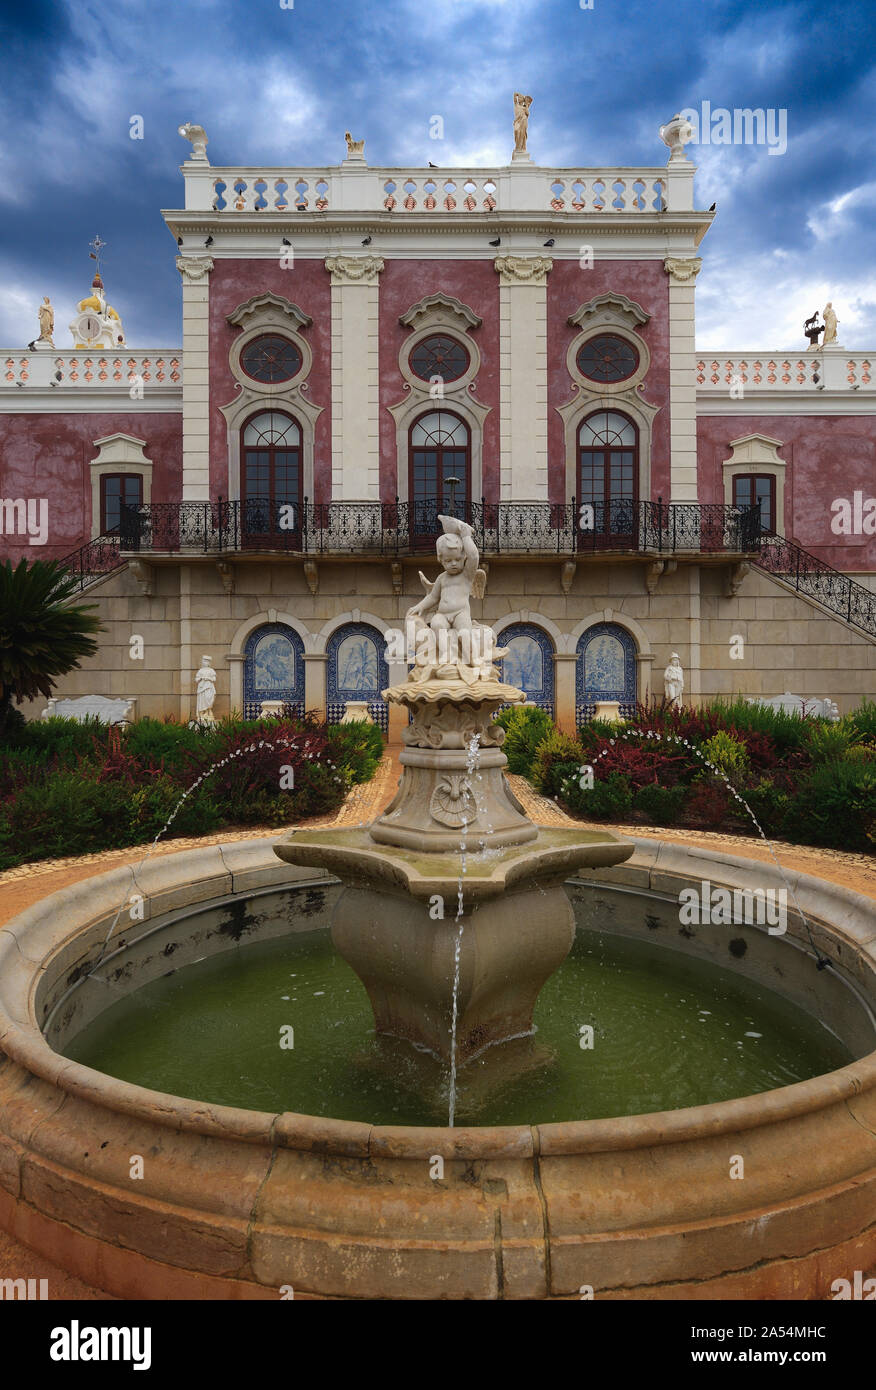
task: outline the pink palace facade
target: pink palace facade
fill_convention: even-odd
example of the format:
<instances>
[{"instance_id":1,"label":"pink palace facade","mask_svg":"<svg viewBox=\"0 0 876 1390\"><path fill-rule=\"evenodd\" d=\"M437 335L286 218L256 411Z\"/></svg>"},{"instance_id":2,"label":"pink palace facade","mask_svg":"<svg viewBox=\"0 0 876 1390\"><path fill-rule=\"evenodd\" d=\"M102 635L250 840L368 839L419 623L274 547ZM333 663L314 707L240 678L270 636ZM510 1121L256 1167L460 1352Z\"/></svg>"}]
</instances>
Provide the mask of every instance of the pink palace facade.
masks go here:
<instances>
[{"instance_id":1,"label":"pink palace facade","mask_svg":"<svg viewBox=\"0 0 876 1390\"><path fill-rule=\"evenodd\" d=\"M182 342L151 350L83 343L99 320L74 319L74 346L51 349L0 349L0 549L10 558L68 558L106 626L98 655L62 682L59 695L99 694L130 700L132 713L192 717L195 673L207 652L219 676L216 713L277 700L340 717L348 701L364 699L385 729L392 720L379 691L402 673L386 660L386 636L422 591L417 571L433 575L438 513L452 508L472 522L489 577L480 613L511 649L505 673L570 729L605 698L627 705L661 691L671 652L680 654L689 701L724 695L832 697L843 711L874 692L876 631L876 350L839 347L704 354L695 347L695 295L713 213L697 210L692 165L671 123L663 131L669 162L629 169L545 169L520 153L501 169L372 169L354 146L342 164L315 169L213 167L200 141L182 167L185 206L162 213L182 280Z\"/></svg>"}]
</instances>

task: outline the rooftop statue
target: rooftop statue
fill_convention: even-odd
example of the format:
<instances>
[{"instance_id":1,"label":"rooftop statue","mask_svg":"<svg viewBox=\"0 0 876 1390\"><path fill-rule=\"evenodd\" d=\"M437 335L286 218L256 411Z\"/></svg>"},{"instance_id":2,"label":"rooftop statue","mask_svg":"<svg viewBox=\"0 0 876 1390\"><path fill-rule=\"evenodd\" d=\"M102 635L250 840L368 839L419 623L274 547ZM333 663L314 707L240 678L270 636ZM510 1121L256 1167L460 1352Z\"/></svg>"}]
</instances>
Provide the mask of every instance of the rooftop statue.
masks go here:
<instances>
[{"instance_id":1,"label":"rooftop statue","mask_svg":"<svg viewBox=\"0 0 876 1390\"><path fill-rule=\"evenodd\" d=\"M345 134L345 139L347 147L347 158L364 158L364 138L360 140L354 140L350 132L348 130Z\"/></svg>"},{"instance_id":2,"label":"rooftop statue","mask_svg":"<svg viewBox=\"0 0 876 1390\"><path fill-rule=\"evenodd\" d=\"M44 296L43 304L39 306L38 313L40 325L40 340L48 343L53 347L54 311L50 302L49 296Z\"/></svg>"},{"instance_id":3,"label":"rooftop statue","mask_svg":"<svg viewBox=\"0 0 876 1390\"><path fill-rule=\"evenodd\" d=\"M203 127L191 122L178 126L178 133L192 144L192 152L190 158L195 161L208 162L206 150L208 138Z\"/></svg>"},{"instance_id":4,"label":"rooftop statue","mask_svg":"<svg viewBox=\"0 0 876 1390\"><path fill-rule=\"evenodd\" d=\"M824 337L822 341L822 346L833 345L837 345L837 328L838 320L835 312L832 306L832 302L828 302L825 306L822 314L824 325Z\"/></svg>"},{"instance_id":5,"label":"rooftop statue","mask_svg":"<svg viewBox=\"0 0 876 1390\"><path fill-rule=\"evenodd\" d=\"M529 110L533 100L532 96L514 92L514 127L515 153L527 153L527 141Z\"/></svg>"}]
</instances>

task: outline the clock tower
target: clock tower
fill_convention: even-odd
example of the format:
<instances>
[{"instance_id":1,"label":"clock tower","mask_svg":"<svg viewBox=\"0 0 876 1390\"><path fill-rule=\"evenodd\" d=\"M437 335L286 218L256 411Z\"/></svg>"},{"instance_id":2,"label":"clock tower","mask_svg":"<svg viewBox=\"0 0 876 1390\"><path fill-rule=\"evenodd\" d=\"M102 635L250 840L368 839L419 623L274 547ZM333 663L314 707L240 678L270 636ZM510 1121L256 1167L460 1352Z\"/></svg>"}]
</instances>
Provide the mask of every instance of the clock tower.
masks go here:
<instances>
[{"instance_id":1,"label":"clock tower","mask_svg":"<svg viewBox=\"0 0 876 1390\"><path fill-rule=\"evenodd\" d=\"M70 326L75 350L115 349L126 345L121 320L116 310L107 304L102 280L99 271L95 274L92 284L91 294L79 302L78 310Z\"/></svg>"}]
</instances>

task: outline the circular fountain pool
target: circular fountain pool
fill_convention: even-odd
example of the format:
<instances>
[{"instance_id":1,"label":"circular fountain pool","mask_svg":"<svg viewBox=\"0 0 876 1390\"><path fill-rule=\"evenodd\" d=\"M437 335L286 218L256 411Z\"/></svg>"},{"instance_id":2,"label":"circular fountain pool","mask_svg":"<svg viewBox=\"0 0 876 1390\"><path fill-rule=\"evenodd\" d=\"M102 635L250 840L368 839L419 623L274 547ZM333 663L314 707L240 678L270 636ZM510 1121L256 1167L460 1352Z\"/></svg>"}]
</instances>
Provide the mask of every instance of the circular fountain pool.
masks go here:
<instances>
[{"instance_id":1,"label":"circular fountain pool","mask_svg":"<svg viewBox=\"0 0 876 1390\"><path fill-rule=\"evenodd\" d=\"M540 1124L671 1110L754 1094L810 1078L851 1062L851 1052L835 1035L793 1003L725 968L643 941L581 930L571 953L542 989L535 1009L536 1036L488 1049L459 1071L455 1122L466 1125ZM355 973L334 951L325 930L242 947L169 973L111 1005L65 1047L65 1056L125 1081L210 1103L256 1110L292 1111L375 1124L437 1125L447 1121L448 1065L405 1042L377 1037L367 993Z\"/></svg>"},{"instance_id":2,"label":"circular fountain pool","mask_svg":"<svg viewBox=\"0 0 876 1390\"><path fill-rule=\"evenodd\" d=\"M340 961L330 965L326 931L340 886L328 875L277 862L271 839L189 851L102 875L40 902L0 930L0 1226L85 1279L122 1297L273 1298L291 1284L297 1296L373 1298L578 1298L583 1285L598 1298L817 1298L876 1259L876 1058L871 1004L876 996L876 923L871 899L802 875L790 875L796 901L783 936L760 925L679 927L679 891L702 881L742 888L769 884L770 869L737 858L643 840L625 864L580 872L566 887L578 922L578 943L566 967L545 986L538 1014L532 1055L478 1095L479 1057L461 1070L457 1128L447 1128L444 1070L422 1055L412 1061L438 1079L419 1110L402 1070L373 1051L362 988ZM245 998L240 1024L228 1002L234 979ZM504 1045L483 1055L483 1075L502 1056ZM294 1028L294 1049L279 1048L283 1025ZM587 1027L594 1029L593 1049L578 1046Z\"/></svg>"}]
</instances>

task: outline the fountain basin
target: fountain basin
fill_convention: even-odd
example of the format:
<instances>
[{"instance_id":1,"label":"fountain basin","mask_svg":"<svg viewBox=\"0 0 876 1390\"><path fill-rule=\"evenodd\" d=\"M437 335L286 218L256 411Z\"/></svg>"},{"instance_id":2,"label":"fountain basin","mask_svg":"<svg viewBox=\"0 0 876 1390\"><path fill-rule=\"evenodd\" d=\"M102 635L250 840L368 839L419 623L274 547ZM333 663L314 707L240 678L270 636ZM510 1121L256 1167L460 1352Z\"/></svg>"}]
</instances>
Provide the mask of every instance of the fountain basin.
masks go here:
<instances>
[{"instance_id":1,"label":"fountain basin","mask_svg":"<svg viewBox=\"0 0 876 1390\"><path fill-rule=\"evenodd\" d=\"M461 865L460 855L376 844L366 829L301 831L274 850L285 862L322 867L339 876L346 885L332 916L332 939L337 950L362 980L371 1001L378 1033L406 1039L460 1065L486 1047L531 1032L534 1005L544 983L565 958L574 939L574 916L562 883L579 867L621 863L632 854L634 846L605 831L532 828L535 838L526 844L505 845L478 853L472 844Z\"/></svg>"},{"instance_id":2,"label":"fountain basin","mask_svg":"<svg viewBox=\"0 0 876 1390\"><path fill-rule=\"evenodd\" d=\"M276 933L327 925L340 888L329 877L280 864L269 840L191 851L150 862L143 871L117 870L42 901L0 931L0 1225L79 1276L122 1297L275 1298L290 1284L298 1297L483 1298L576 1298L587 1284L598 1298L824 1298L833 1279L870 1268L876 1256L876 1062L867 1010L876 995L876 924L871 900L804 875L788 875L830 970L816 973L805 931L791 912L786 936L767 938L764 928L704 928L680 938L667 904L690 883L767 886L768 866L642 840L631 860L614 868L580 871L570 896L601 902L626 932L654 939L644 914L620 911L632 899L653 900L650 912L675 950L713 956L819 1010L859 1058L835 1071L763 1094L656 1114L480 1129L392 1126L210 1105L120 1082L63 1057L41 1033L46 1020L56 1048L100 1005L78 985L108 934L120 902L137 890L146 897L146 922L122 919L110 936L103 1004L137 982L217 950L233 950L256 933L255 895L271 886L288 888L289 914ZM729 1160L743 1154L746 1181L729 1181ZM131 1178L131 1155L144 1157L143 1179ZM728 952L728 938L749 943L741 957ZM435 1155L444 1159L444 1178L433 1178ZM203 928L203 910L214 913L213 927Z\"/></svg>"}]
</instances>

